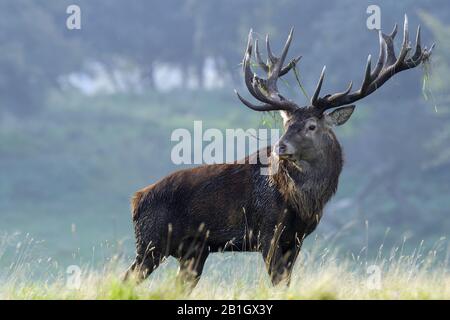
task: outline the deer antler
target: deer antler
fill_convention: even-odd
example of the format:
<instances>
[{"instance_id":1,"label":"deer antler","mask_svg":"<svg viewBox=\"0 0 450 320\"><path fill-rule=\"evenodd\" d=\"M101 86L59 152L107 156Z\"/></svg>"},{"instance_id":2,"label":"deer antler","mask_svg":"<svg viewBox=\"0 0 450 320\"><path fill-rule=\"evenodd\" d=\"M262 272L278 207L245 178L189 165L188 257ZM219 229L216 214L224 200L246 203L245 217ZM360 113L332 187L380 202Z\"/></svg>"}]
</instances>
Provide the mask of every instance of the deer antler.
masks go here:
<instances>
[{"instance_id":1,"label":"deer antler","mask_svg":"<svg viewBox=\"0 0 450 320\"><path fill-rule=\"evenodd\" d=\"M434 43L429 50L425 47L422 50L420 35L420 25L418 26L416 38L415 51L411 57L407 58L411 48L409 40L408 19L405 14L403 40L401 50L398 58L396 58L393 41L397 33L397 25L395 25L393 30L388 36L379 30L379 37L380 49L378 61L375 69L371 72L371 55L368 56L364 79L360 89L351 93L352 85L352 81L344 92L319 97L320 92L324 78L325 70L324 66L314 94L311 100L311 105L322 112L328 109L344 105L350 104L367 96L375 91L394 75L402 71L416 67L429 58L435 45Z\"/></svg>"},{"instance_id":2,"label":"deer antler","mask_svg":"<svg viewBox=\"0 0 450 320\"><path fill-rule=\"evenodd\" d=\"M266 63L262 60L258 46L258 40L255 41L256 60L258 64L267 74L267 79L263 79L259 77L252 71L251 66L252 45L253 41L252 36L252 30L250 30L248 37L248 42L243 61L243 68L245 76L245 83L251 95L264 104L260 105L255 105L245 99L235 90L236 93L241 102L251 109L258 111L270 111L279 110L292 111L298 108L295 103L285 98L278 92L277 83L278 78L289 72L296 64L300 60L301 56L293 59L287 66L283 67L284 62L292 39L293 27L290 32L280 57L274 56L271 51L268 34L266 37L266 43L268 58Z\"/></svg>"}]
</instances>

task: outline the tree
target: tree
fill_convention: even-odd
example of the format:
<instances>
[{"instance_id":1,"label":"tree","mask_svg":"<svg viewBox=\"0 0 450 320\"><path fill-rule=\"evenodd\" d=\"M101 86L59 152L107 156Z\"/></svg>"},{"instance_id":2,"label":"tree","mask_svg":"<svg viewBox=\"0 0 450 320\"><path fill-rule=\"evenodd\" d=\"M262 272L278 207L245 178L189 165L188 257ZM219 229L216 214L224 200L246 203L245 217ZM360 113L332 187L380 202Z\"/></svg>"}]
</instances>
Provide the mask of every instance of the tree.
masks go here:
<instances>
[{"instance_id":1,"label":"tree","mask_svg":"<svg viewBox=\"0 0 450 320\"><path fill-rule=\"evenodd\" d=\"M0 25L0 103L4 109L14 113L24 115L34 111L42 105L49 87L54 87L60 75L75 69L80 61L77 56L77 50L74 44L68 37L64 35L65 22L62 18L58 22L48 9L50 5L44 5L25 0L1 1L0 8L2 15ZM65 14L65 9L61 7L61 13Z\"/></svg>"}]
</instances>

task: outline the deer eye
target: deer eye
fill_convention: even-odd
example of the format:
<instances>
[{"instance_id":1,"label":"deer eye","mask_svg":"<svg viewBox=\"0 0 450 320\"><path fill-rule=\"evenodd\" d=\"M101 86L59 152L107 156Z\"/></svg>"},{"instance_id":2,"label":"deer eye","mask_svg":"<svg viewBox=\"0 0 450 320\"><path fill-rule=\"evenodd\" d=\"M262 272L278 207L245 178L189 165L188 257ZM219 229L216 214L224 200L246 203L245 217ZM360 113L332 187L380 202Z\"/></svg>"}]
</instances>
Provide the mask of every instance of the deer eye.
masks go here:
<instances>
[{"instance_id":1,"label":"deer eye","mask_svg":"<svg viewBox=\"0 0 450 320\"><path fill-rule=\"evenodd\" d=\"M316 129L316 125L312 124L308 127L308 130L313 131Z\"/></svg>"}]
</instances>

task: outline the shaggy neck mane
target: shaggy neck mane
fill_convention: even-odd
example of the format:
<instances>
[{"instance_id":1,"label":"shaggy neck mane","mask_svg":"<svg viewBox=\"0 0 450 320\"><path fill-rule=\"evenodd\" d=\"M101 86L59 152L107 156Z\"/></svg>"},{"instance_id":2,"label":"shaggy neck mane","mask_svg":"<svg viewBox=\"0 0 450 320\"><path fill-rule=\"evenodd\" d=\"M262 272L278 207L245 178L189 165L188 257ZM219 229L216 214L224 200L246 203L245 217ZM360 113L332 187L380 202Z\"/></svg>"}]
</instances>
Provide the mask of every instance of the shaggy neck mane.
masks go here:
<instances>
[{"instance_id":1,"label":"shaggy neck mane","mask_svg":"<svg viewBox=\"0 0 450 320\"><path fill-rule=\"evenodd\" d=\"M325 205L332 196L337 190L338 181L342 168L343 162L341 149L337 141L320 159L313 162L300 161L299 165L285 160L280 160L278 169L276 173L270 176L271 181L281 193L290 208L299 214L301 218L306 220L315 219L320 219L322 215L322 211Z\"/></svg>"}]
</instances>

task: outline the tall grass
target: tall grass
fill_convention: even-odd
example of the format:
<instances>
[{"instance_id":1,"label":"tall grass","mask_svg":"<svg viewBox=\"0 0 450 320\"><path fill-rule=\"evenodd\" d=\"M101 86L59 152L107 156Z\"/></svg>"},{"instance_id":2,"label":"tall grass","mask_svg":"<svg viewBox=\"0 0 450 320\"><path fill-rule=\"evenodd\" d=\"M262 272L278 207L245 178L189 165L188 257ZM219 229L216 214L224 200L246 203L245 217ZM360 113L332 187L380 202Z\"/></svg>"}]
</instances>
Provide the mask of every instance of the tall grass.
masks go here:
<instances>
[{"instance_id":1,"label":"tall grass","mask_svg":"<svg viewBox=\"0 0 450 320\"><path fill-rule=\"evenodd\" d=\"M450 299L450 276L448 272L448 252L445 239L443 239L426 251L422 243L411 252L405 253L402 245L391 249L385 252L382 245L374 259L367 258L365 254L344 255L330 249L318 241L302 252L294 269L292 282L289 287L282 285L275 287L271 285L261 257L257 254L228 253L212 255L207 262L204 274L197 287L190 293L176 280L177 267L173 259L162 264L146 281L139 285L132 282L122 283L121 278L127 264L121 256L114 255L102 267L82 266L78 284L74 286L73 278L65 272L56 272L34 279L28 271L35 267L36 260L26 262L25 253L19 255L19 265L15 264L7 275L0 276L0 299Z\"/></svg>"}]
</instances>

